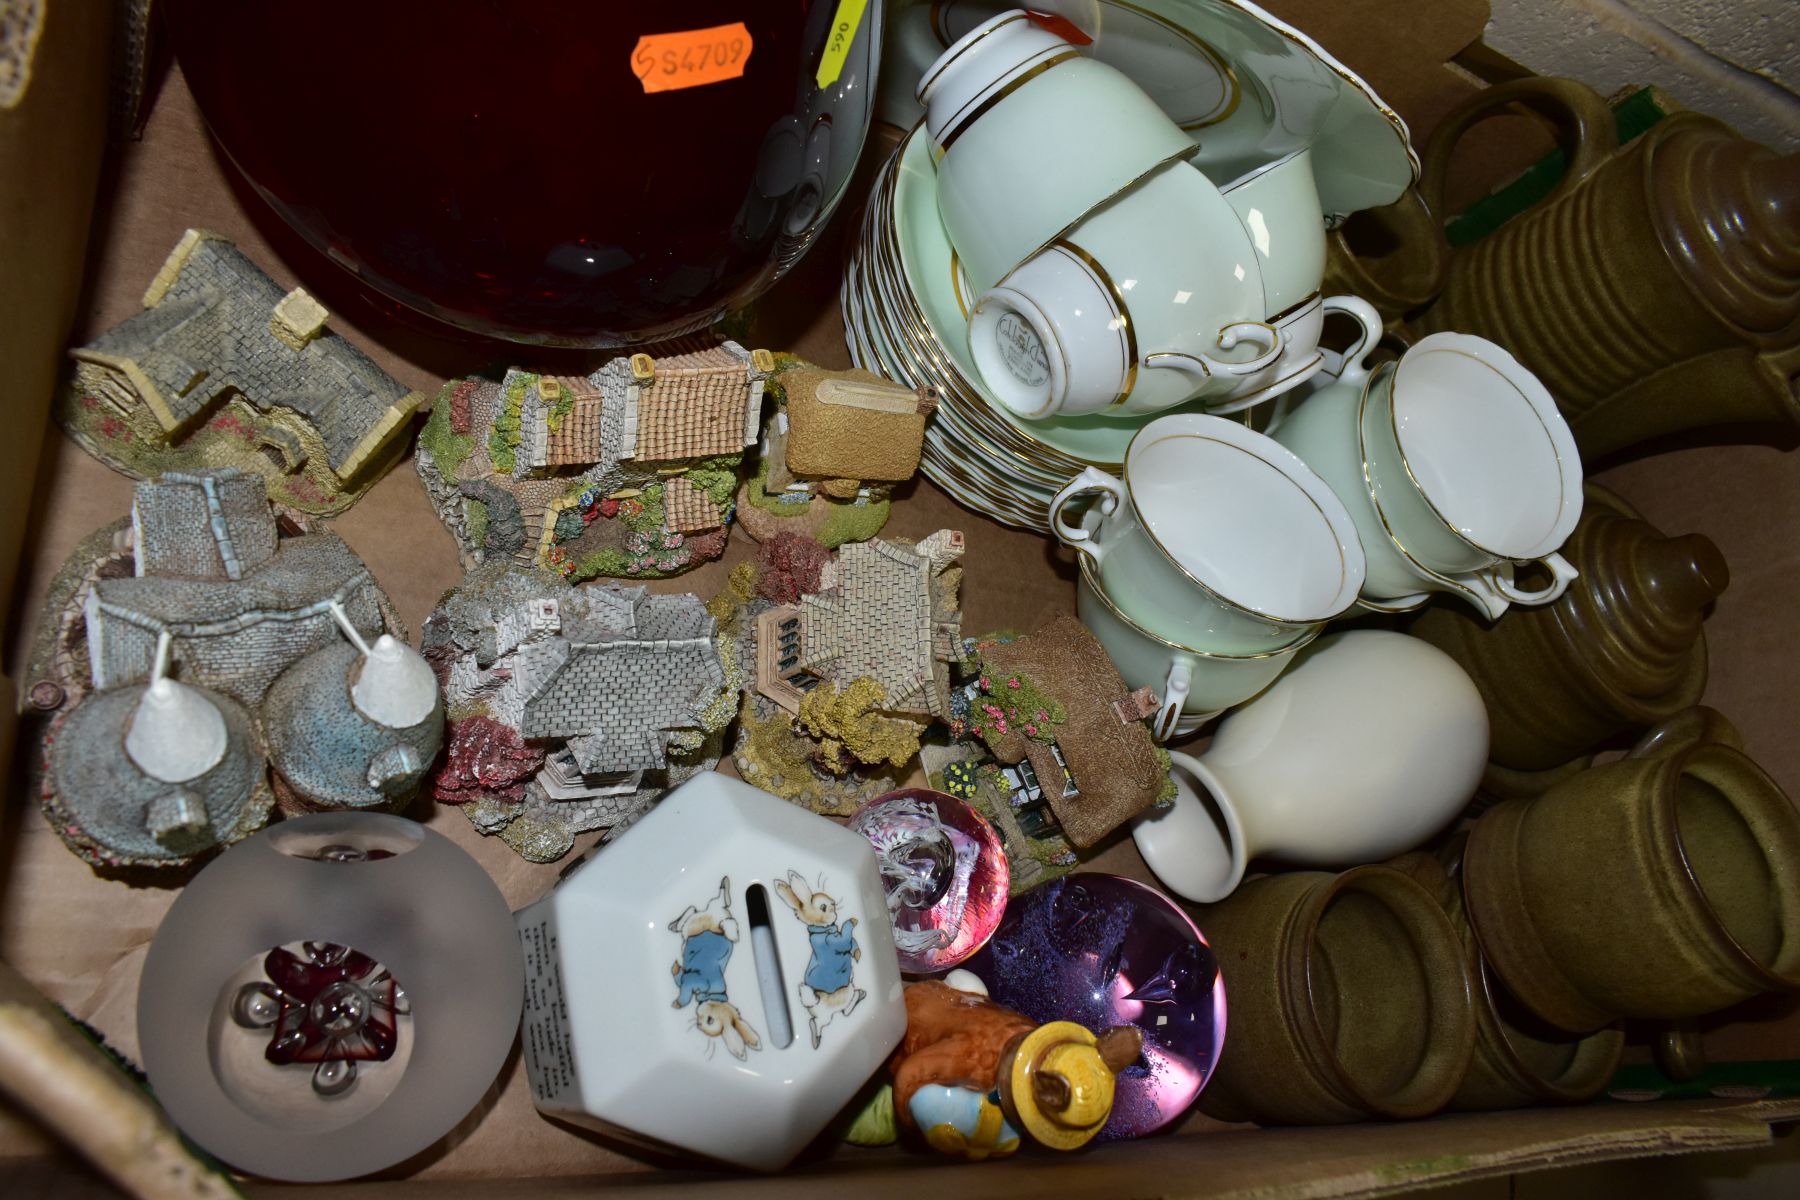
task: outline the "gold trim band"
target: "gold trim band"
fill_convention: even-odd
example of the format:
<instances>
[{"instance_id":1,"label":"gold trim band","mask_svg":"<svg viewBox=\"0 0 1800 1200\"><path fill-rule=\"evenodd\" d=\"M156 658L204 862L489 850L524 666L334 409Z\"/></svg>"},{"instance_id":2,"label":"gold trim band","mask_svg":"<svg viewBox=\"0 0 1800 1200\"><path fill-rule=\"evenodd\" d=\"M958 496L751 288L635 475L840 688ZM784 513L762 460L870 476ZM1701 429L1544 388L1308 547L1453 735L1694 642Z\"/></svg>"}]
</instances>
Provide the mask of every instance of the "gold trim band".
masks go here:
<instances>
[{"instance_id":1,"label":"gold trim band","mask_svg":"<svg viewBox=\"0 0 1800 1200\"><path fill-rule=\"evenodd\" d=\"M1110 411L1123 405L1134 388L1138 373L1138 350L1134 327L1124 292L1094 256L1081 247L1060 237L1051 247L1061 249L1079 259L1113 297L1125 337L1126 368L1123 372L1123 388L1104 411Z\"/></svg>"},{"instance_id":2,"label":"gold trim band","mask_svg":"<svg viewBox=\"0 0 1800 1200\"><path fill-rule=\"evenodd\" d=\"M941 142L933 142L934 157L940 161L960 137L983 116L1018 90L1048 70L1079 56L1077 51L1070 49L1059 52L1012 79L959 120L955 120L952 127Z\"/></svg>"}]
</instances>

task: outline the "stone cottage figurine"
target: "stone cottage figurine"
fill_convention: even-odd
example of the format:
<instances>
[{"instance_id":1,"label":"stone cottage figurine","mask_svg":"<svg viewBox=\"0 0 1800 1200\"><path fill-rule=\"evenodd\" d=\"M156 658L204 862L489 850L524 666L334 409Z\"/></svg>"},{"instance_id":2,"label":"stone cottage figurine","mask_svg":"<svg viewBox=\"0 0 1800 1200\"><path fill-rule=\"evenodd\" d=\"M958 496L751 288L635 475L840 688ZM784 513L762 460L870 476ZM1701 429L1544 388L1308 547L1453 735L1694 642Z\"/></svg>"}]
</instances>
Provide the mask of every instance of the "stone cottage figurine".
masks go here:
<instances>
[{"instance_id":1,"label":"stone cottage figurine","mask_svg":"<svg viewBox=\"0 0 1800 1200\"><path fill-rule=\"evenodd\" d=\"M587 378L541 375L511 368L499 382L474 377L451 382L440 396L420 437L415 465L435 508L461 547L465 567L496 561L546 567L575 582L600 576L654 578L678 572L722 554L745 449L757 441L765 380L774 368L773 356L728 342L656 359L643 353L613 359Z\"/></svg>"},{"instance_id":2,"label":"stone cottage figurine","mask_svg":"<svg viewBox=\"0 0 1800 1200\"><path fill-rule=\"evenodd\" d=\"M950 716L954 668L962 659L960 584L964 538L958 530L940 530L916 543L877 539L841 546L810 581L788 581L800 593L793 603L754 601L744 623L745 654L753 661L754 690L746 701L734 754L740 776L758 786L824 814L847 815L868 799L899 786L899 775L919 750L922 733Z\"/></svg>"},{"instance_id":3,"label":"stone cottage figurine","mask_svg":"<svg viewBox=\"0 0 1800 1200\"><path fill-rule=\"evenodd\" d=\"M117 471L140 478L230 466L261 477L271 500L303 512L327 516L343 511L383 474L403 450L410 421L423 396L402 386L353 345L328 330L328 311L301 288L286 293L226 239L189 229L143 295L143 311L71 353L77 367L56 405L56 419L73 439Z\"/></svg>"},{"instance_id":4,"label":"stone cottage figurine","mask_svg":"<svg viewBox=\"0 0 1800 1200\"><path fill-rule=\"evenodd\" d=\"M34 657L33 703L59 713L48 734L42 800L52 824L79 855L101 866L174 866L255 832L278 797L288 809L397 808L410 799L442 743L443 717L434 677L422 658L392 634L399 629L366 567L340 538L324 530L284 537L257 477L233 469L166 476L138 486L124 546L68 565L51 589L56 618L46 629L58 651Z\"/></svg>"},{"instance_id":5,"label":"stone cottage figurine","mask_svg":"<svg viewBox=\"0 0 1800 1200\"><path fill-rule=\"evenodd\" d=\"M496 565L476 570L427 620L423 640L426 654L441 676L451 725L449 753L433 784L438 800L459 805L478 829L501 838L531 861L551 861L570 850L575 834L596 829L623 830L669 788L717 762L720 734L735 708L736 677L719 650L716 620L693 595L651 595L643 586L572 587L552 572Z\"/></svg>"}]
</instances>

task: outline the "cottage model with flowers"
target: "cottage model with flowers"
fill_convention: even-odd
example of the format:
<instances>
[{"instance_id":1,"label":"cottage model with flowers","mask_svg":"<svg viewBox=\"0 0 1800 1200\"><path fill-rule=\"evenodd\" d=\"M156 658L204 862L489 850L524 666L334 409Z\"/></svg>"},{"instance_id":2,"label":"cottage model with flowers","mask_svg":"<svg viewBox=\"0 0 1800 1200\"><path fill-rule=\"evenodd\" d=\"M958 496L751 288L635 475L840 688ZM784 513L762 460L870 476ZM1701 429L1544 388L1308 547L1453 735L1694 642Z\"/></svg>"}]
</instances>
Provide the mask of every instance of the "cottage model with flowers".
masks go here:
<instances>
[{"instance_id":1,"label":"cottage model with flowers","mask_svg":"<svg viewBox=\"0 0 1800 1200\"><path fill-rule=\"evenodd\" d=\"M465 566L501 560L546 567L575 582L599 576L654 578L675 573L722 554L745 449L758 441L764 383L775 367L771 355L727 342L657 359L644 354L615 358L587 378L535 374L515 368L498 381L471 377L450 383L437 400L419 442L416 465L436 510L462 547Z\"/></svg>"}]
</instances>

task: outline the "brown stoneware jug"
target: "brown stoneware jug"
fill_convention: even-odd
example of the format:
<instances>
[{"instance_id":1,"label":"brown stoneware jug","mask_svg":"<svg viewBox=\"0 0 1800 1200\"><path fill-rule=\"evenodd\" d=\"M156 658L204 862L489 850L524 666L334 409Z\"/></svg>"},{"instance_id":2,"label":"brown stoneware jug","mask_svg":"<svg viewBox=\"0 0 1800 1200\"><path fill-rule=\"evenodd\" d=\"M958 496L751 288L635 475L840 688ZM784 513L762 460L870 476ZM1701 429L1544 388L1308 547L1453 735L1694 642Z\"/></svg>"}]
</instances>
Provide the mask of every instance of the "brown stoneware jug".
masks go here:
<instances>
[{"instance_id":1,"label":"brown stoneware jug","mask_svg":"<svg viewBox=\"0 0 1800 1200\"><path fill-rule=\"evenodd\" d=\"M1616 1072L1626 1043L1623 1030L1616 1024L1584 1036L1557 1030L1531 1015L1503 986L1483 961L1465 910L1460 883L1460 859L1465 837L1454 838L1441 857L1417 851L1391 861L1389 865L1409 875L1438 900L1461 939L1471 977L1476 1030L1475 1050L1466 1077L1448 1106L1452 1111L1485 1111L1542 1105L1584 1103L1600 1093Z\"/></svg>"},{"instance_id":2,"label":"brown stoneware jug","mask_svg":"<svg viewBox=\"0 0 1800 1200\"><path fill-rule=\"evenodd\" d=\"M1440 214L1449 161L1458 139L1478 120L1517 101L1556 115L1570 134L1568 171L1546 201L1453 255L1443 293L1410 327L1417 334L1445 330L1480 334L1506 347L1541 378L1560 404L1585 460L1652 438L1697 427L1754 423L1800 428L1800 400L1790 386L1756 386L1760 357L1800 344L1800 155L1783 156L1742 138L1719 121L1692 113L1674 113L1622 148L1617 147L1612 114L1600 97L1575 81L1546 78L1511 81L1475 94L1445 116L1428 145L1420 189L1426 206ZM1668 369L1703 357L1710 365L1687 391L1636 391ZM1732 350L1749 352L1729 361L1710 356Z\"/></svg>"},{"instance_id":3,"label":"brown stoneware jug","mask_svg":"<svg viewBox=\"0 0 1800 1200\"><path fill-rule=\"evenodd\" d=\"M1593 483L1586 485L1583 516L1561 552L1580 573L1556 602L1536 608L1515 606L1491 625L1460 607L1432 606L1409 629L1451 656L1472 677L1489 711L1491 761L1517 772L1555 768L1620 734L1637 733L1699 702L1708 675L1702 622L1707 606L1726 588L1730 573L1716 546L1703 535L1665 536L1615 494Z\"/></svg>"},{"instance_id":4,"label":"brown stoneware jug","mask_svg":"<svg viewBox=\"0 0 1800 1200\"><path fill-rule=\"evenodd\" d=\"M1537 798L1506 801L1484 814L1471 832L1462 865L1465 902L1485 959L1506 987L1538 1018L1569 1032L1594 1031L1621 1017L1670 1021L1707 1014L1760 994L1800 989L1800 814L1768 775L1736 747L1737 733L1713 710L1695 707L1651 731L1626 759L1580 771Z\"/></svg>"},{"instance_id":5,"label":"brown stoneware jug","mask_svg":"<svg viewBox=\"0 0 1800 1200\"><path fill-rule=\"evenodd\" d=\"M1231 1029L1216 1071L1198 1103L1203 1111L1222 1120L1291 1124L1321 1124L1426 1117L1445 1107L1463 1079L1475 1041L1469 982L1461 947L1443 911L1420 885L1386 866L1364 866L1343 873L1297 872L1268 876L1243 884L1226 901L1201 909L1200 922L1217 957L1231 1006Z\"/></svg>"}]
</instances>

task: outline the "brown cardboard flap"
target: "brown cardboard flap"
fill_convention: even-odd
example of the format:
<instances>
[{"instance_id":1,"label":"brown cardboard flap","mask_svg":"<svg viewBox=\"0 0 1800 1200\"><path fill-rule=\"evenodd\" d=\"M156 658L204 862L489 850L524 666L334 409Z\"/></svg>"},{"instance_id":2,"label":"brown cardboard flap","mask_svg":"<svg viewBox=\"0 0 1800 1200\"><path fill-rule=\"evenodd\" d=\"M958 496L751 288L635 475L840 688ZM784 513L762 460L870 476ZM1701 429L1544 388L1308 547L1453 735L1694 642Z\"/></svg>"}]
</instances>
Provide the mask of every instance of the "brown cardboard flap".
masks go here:
<instances>
[{"instance_id":1,"label":"brown cardboard flap","mask_svg":"<svg viewBox=\"0 0 1800 1200\"><path fill-rule=\"evenodd\" d=\"M926 1188L933 1197L1054 1196L1061 1200L1111 1200L1132 1196L1250 1200L1306 1200L1313 1197L1374 1197L1420 1187L1610 1159L1757 1147L1771 1141L1770 1123L1800 1118L1800 1100L1759 1102L1695 1101L1456 1116L1405 1125L1266 1130L1236 1129L1203 1137L1181 1136L1102 1146L1069 1157L1029 1153L1003 1163L951 1164L900 1152L842 1152L831 1160L779 1176L753 1177L665 1171L653 1177L584 1176L549 1180L407 1181L327 1186L307 1191L326 1200L561 1200L629 1182L632 1197L684 1196L702 1188L735 1200L850 1193L862 1200L914 1200ZM296 1194L277 1185L250 1185L251 1197L268 1198Z\"/></svg>"},{"instance_id":2,"label":"brown cardboard flap","mask_svg":"<svg viewBox=\"0 0 1800 1200\"><path fill-rule=\"evenodd\" d=\"M553 1197L611 1184L651 1194L710 1180L734 1196L852 1187L866 1197L967 1194L1323 1196L1378 1194L1411 1186L1585 1160L1763 1144L1769 1121L1800 1116L1797 1105L1682 1102L1445 1118L1413 1125L1257 1132L1190 1117L1179 1135L1097 1149L1068 1159L1025 1156L1011 1163L959 1166L912 1154L845 1150L791 1178L750 1179L661 1171L544 1119L533 1109L517 1059L460 1131L383 1183L312 1189L313 1196ZM89 288L73 336L83 341L131 314L164 256L189 226L229 236L285 288L303 285L333 312L333 327L408 385L433 393L441 380L508 358L562 374L590 370L602 356L539 355L424 334L362 303L355 282L298 241L222 161L178 76L164 86L142 142L123 147L95 225ZM1751 751L1791 793L1800 789L1800 708L1785 631L1800 584L1800 462L1768 449L1728 447L1685 450L1609 473L1604 479L1668 532L1707 532L1731 560L1735 580L1708 628L1714 667L1708 699L1740 725ZM0 954L42 990L134 1056L136 985L145 950L175 892L102 880L67 851L28 798L14 789L0 824ZM1272 11L1299 24L1377 87L1420 134L1475 85L1443 64L1479 36L1488 11L1482 0L1403 4L1396 0L1269 0ZM887 535L916 538L945 526L965 531L965 629L1028 629L1074 609L1070 558L1051 541L1001 526L962 509L926 482L900 486ZM461 580L455 549L406 461L333 525L367 561L413 633L443 592ZM20 571L26 639L51 576L79 538L128 511L132 484L55 436L38 485L43 500ZM758 303L752 345L795 352L828 367L849 365L835 298L844 233L853 228L854 194L800 270ZM515 908L543 894L566 863L535 867L475 832L459 812L426 804L413 813L461 844L489 871ZM1748 1057L1800 1056L1800 1025L1787 1002L1754 1010L1758 1023L1709 1035L1709 1050ZM755 547L736 533L723 560L654 587L710 595ZM1091 865L1145 877L1128 838L1114 836ZM863 178L892 144L892 134L872 136ZM0 514L11 530L26 523L21 505Z\"/></svg>"}]
</instances>

